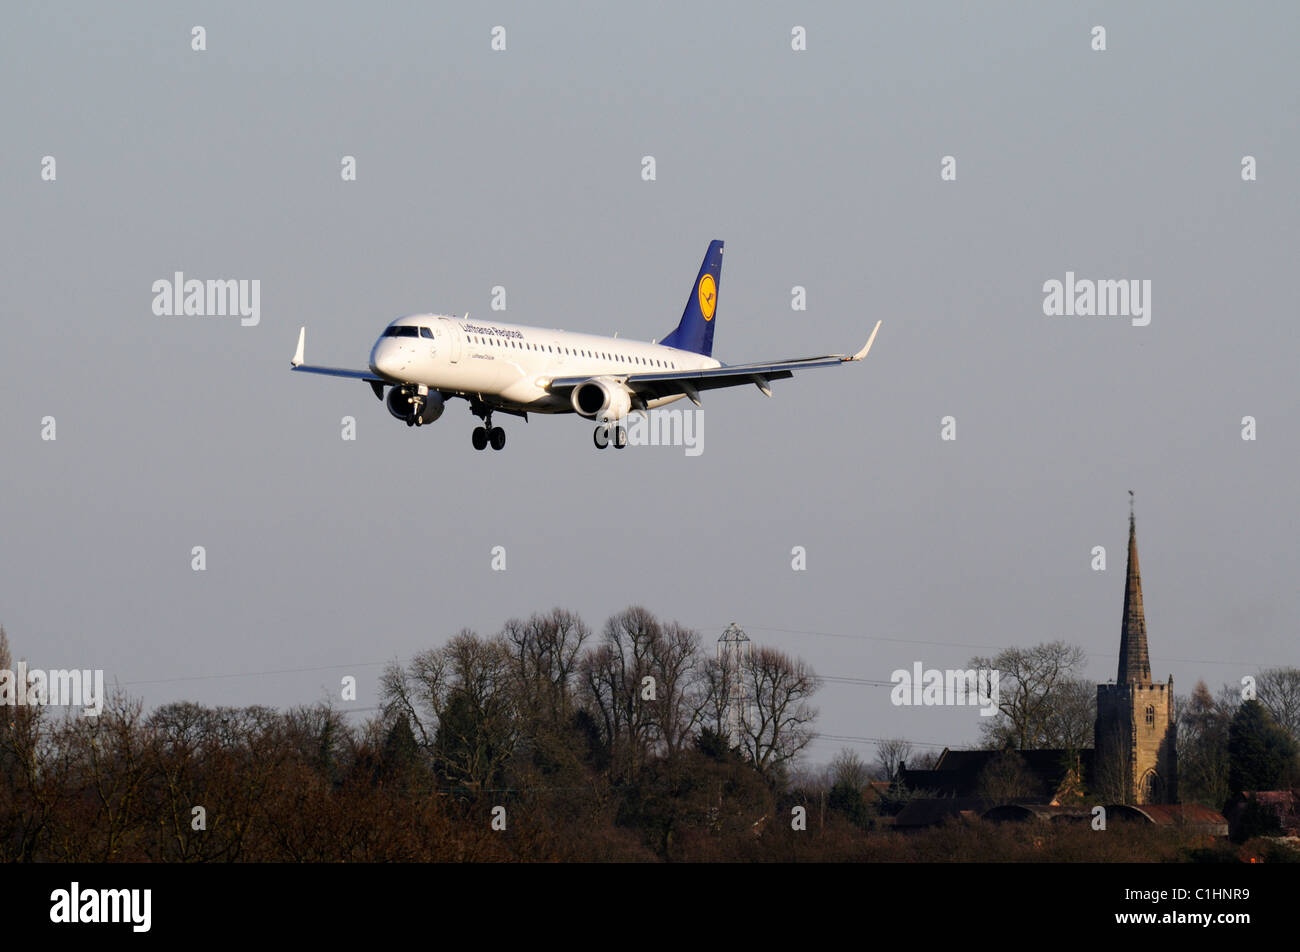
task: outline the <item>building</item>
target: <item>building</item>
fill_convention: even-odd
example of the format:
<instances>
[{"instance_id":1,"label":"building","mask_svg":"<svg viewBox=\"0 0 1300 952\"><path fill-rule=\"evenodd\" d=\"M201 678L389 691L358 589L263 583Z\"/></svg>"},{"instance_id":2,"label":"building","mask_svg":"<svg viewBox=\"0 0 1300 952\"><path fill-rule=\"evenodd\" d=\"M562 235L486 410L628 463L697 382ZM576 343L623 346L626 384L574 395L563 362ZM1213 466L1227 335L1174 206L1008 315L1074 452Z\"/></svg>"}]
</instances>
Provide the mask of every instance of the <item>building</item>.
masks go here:
<instances>
[{"instance_id":1,"label":"building","mask_svg":"<svg viewBox=\"0 0 1300 952\"><path fill-rule=\"evenodd\" d=\"M1273 835L1296 838L1300 838L1300 788L1287 790L1257 791L1245 791L1230 798L1224 809L1231 831L1236 838L1244 839L1257 835Z\"/></svg>"},{"instance_id":2,"label":"building","mask_svg":"<svg viewBox=\"0 0 1300 952\"><path fill-rule=\"evenodd\" d=\"M903 782L910 791L941 798L996 798L995 785L990 783L988 771L994 770L1005 752L994 750L952 750L945 748L932 768L927 770L904 770ZM1034 801L1056 805L1077 800L1083 778L1091 773L1093 751L1089 749L1073 752L1057 749L1031 749L1014 752L1029 783Z\"/></svg>"},{"instance_id":3,"label":"building","mask_svg":"<svg viewBox=\"0 0 1300 952\"><path fill-rule=\"evenodd\" d=\"M1131 511L1125 595L1117 676L1114 683L1097 685L1097 716L1094 728L1094 773L1091 786L1108 799L1133 804L1168 804L1177 802L1177 757L1172 674L1166 683L1152 681L1136 540L1135 519Z\"/></svg>"}]
</instances>

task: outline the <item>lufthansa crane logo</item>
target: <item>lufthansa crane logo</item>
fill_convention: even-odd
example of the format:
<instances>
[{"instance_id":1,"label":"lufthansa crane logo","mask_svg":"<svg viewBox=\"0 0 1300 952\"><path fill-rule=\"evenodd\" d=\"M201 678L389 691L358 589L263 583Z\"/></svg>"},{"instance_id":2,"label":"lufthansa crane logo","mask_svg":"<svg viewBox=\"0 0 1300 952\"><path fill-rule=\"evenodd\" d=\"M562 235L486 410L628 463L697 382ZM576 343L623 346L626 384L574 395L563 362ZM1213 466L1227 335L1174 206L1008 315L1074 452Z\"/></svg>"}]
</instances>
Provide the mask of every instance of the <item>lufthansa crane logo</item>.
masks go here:
<instances>
[{"instance_id":1,"label":"lufthansa crane logo","mask_svg":"<svg viewBox=\"0 0 1300 952\"><path fill-rule=\"evenodd\" d=\"M698 301L701 312L706 322L712 319L716 310L717 296L716 284L712 275L706 273L699 281L698 290Z\"/></svg>"}]
</instances>

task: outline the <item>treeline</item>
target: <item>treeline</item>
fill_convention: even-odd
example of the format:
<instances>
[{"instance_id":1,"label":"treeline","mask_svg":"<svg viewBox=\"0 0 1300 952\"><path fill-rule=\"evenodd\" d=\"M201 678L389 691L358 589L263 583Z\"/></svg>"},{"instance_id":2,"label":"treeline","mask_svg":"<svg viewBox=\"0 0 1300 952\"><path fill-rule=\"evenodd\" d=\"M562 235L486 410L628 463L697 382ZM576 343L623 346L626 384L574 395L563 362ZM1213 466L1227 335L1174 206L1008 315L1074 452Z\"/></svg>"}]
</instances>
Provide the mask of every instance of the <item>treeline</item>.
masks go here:
<instances>
[{"instance_id":1,"label":"treeline","mask_svg":"<svg viewBox=\"0 0 1300 952\"><path fill-rule=\"evenodd\" d=\"M771 648L756 648L736 665L723 664L704 650L699 634L634 607L610 618L596 637L576 615L560 610L510 623L490 638L467 631L382 673L380 714L360 724L327 704L280 710L170 704L146 714L139 702L116 693L97 718L30 705L0 708L0 859L11 861L210 861L629 860L723 856L730 838L747 844L775 813L791 763L813 738L815 675L801 662ZM728 741L728 701L742 685L750 704L734 744ZM12 666L0 641L0 668Z\"/></svg>"},{"instance_id":2,"label":"treeline","mask_svg":"<svg viewBox=\"0 0 1300 952\"><path fill-rule=\"evenodd\" d=\"M492 637L465 631L381 674L379 713L364 721L326 704L284 710L171 703L146 714L139 702L115 693L97 718L28 706L0 708L0 861L798 861L999 859L1125 861L1231 856L1177 830L1090 830L961 824L903 836L890 831L889 820L915 792L870 780L891 776L900 760L917 761L904 740L882 745L875 768L845 750L824 770L810 770L798 760L814 736L816 676L805 664L776 650L756 647L734 667L718 660L695 632L631 607L592 633L576 615L561 610L509 622ZM1269 785L1292 776L1296 751L1266 708L1199 688L1179 710L1183 786L1218 808L1223 789ZM987 740L1080 741L1089 710L1076 684L1030 704L1009 704L994 721ZM1011 698L1042 681L1033 672L1049 666L1069 686L1073 675L1054 646L1038 646L1007 667ZM1263 678L1260 698L1290 698L1285 673ZM744 718L730 717L737 695L749 698ZM13 667L0 628L0 669Z\"/></svg>"}]
</instances>

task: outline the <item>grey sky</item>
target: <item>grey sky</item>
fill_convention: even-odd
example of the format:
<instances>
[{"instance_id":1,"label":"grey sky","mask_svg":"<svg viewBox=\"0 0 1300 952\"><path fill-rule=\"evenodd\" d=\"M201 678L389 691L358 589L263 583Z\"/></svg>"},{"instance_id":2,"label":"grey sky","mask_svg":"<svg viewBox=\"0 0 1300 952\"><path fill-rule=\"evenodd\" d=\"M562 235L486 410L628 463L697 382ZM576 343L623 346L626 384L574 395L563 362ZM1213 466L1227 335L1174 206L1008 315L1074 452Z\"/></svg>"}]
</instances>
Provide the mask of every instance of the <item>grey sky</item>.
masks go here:
<instances>
[{"instance_id":1,"label":"grey sky","mask_svg":"<svg viewBox=\"0 0 1300 952\"><path fill-rule=\"evenodd\" d=\"M101 667L146 701L289 705L319 700L355 673L363 707L374 703L377 664L557 604L579 611L593 628L631 602L701 629L708 648L734 618L754 639L803 656L819 673L884 680L899 666L961 666L977 649L1063 638L1091 651L1089 678L1112 677L1118 647L1128 489L1134 489L1154 676L1217 685L1265 665L1297 664L1297 187L1300 9L1293 4L897 4L889 6L504 4L443 10L417 5L93 5L10 9L0 40L1 377L0 616L18 653L45 667ZM727 362L857 350L878 318L886 322L866 363L777 383L772 401L750 389L706 394L703 456L666 448L596 453L587 423L572 417L507 420L504 453L474 453L463 401L427 430L407 430L361 384L291 375L286 365L304 323L310 361L364 367L371 341L392 317L425 309L649 339L674 327L709 239L727 240L714 355ZM884 689L829 683L817 698L824 733L960 744L975 740L979 719L968 710L894 709ZM1152 321L1044 316L1042 283L1066 274L1152 280ZM180 269L189 277L261 279L261 321L153 315L151 283ZM188 681L166 679L325 666L330 670ZM792 25L808 28L808 51L790 51ZM957 181L939 181L942 155L957 157ZM1108 51L1090 51L1092 25L1106 26ZM1241 157L1258 158L1258 182L1241 181ZM807 287L808 311L791 311L791 286ZM207 28L207 52L190 51L192 25ZM507 27L507 51L488 49L493 25ZM487 308L496 284L509 293L504 315ZM190 571L193 545L207 547L208 571ZM357 417L357 441L340 440L340 417ZM339 180L345 154L357 156L358 181ZM1109 571L1090 571L1090 549L1108 550ZM808 571L790 570L792 546L807 547ZM952 414L959 439L941 442L939 418ZM656 156L658 181L640 181L644 154ZM508 571L489 570L494 545L506 546ZM57 158L57 182L40 181L45 154ZM1241 440L1242 416L1257 417L1258 440ZM41 440L43 416L57 418L57 441ZM826 760L840 743L819 740L811 759Z\"/></svg>"}]
</instances>

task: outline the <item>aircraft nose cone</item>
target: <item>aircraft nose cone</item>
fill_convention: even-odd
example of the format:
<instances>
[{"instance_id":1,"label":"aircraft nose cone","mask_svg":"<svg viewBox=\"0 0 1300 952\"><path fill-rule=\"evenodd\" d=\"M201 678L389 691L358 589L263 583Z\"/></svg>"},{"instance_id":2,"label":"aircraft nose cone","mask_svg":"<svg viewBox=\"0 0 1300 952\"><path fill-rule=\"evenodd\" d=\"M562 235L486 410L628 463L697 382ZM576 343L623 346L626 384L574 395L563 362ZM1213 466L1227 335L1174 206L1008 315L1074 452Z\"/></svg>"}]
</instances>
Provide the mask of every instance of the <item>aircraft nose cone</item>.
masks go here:
<instances>
[{"instance_id":1,"label":"aircraft nose cone","mask_svg":"<svg viewBox=\"0 0 1300 952\"><path fill-rule=\"evenodd\" d=\"M394 347L390 341L382 340L371 350L370 369L379 376L398 377L407 364L407 358L401 353L400 348Z\"/></svg>"}]
</instances>

